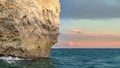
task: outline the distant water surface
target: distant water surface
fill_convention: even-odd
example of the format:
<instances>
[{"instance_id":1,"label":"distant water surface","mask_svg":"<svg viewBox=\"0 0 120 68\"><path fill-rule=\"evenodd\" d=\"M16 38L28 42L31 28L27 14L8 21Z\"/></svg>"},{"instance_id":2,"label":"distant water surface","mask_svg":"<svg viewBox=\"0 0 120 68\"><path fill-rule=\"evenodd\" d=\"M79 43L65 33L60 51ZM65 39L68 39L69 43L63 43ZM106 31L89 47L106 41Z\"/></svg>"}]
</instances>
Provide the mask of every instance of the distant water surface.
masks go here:
<instances>
[{"instance_id":1,"label":"distant water surface","mask_svg":"<svg viewBox=\"0 0 120 68\"><path fill-rule=\"evenodd\" d=\"M120 68L120 49L114 49L110 48L112 49L108 48L110 49L102 48L104 49L100 48L102 49L93 48L89 49L82 48L80 49L74 48L72 49L52 49L51 51L50 58L44 58L32 60L15 60L17 61L13 60L15 61L2 60L1 58L0 63L0 68Z\"/></svg>"}]
</instances>

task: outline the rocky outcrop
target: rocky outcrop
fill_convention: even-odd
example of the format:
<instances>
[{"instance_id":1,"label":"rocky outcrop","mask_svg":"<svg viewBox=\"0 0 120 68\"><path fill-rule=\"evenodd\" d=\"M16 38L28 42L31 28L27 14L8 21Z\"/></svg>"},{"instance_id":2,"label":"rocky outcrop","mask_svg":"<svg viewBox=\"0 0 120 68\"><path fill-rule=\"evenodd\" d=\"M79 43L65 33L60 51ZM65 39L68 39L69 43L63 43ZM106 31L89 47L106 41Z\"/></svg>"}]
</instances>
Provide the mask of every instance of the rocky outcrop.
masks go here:
<instances>
[{"instance_id":1,"label":"rocky outcrop","mask_svg":"<svg viewBox=\"0 0 120 68\"><path fill-rule=\"evenodd\" d=\"M49 54L51 47L57 42L57 38L59 33L59 15L60 9L59 0L0 0L0 55L3 56L15 56L25 58L27 58L32 57L30 58L37 57L47 57Z\"/></svg>"}]
</instances>

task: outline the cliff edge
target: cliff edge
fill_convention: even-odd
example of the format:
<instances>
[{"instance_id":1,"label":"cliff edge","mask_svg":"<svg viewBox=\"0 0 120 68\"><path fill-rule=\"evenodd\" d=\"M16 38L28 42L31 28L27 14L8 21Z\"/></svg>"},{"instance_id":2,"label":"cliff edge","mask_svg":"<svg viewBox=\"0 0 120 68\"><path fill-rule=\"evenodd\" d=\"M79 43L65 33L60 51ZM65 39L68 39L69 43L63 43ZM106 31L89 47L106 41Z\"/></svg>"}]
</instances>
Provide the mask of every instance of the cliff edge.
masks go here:
<instances>
[{"instance_id":1,"label":"cliff edge","mask_svg":"<svg viewBox=\"0 0 120 68\"><path fill-rule=\"evenodd\" d=\"M57 42L57 38L59 34L59 15L60 9L59 0L0 0L0 56L15 56L25 58L42 57L47 57L49 54L51 47Z\"/></svg>"}]
</instances>

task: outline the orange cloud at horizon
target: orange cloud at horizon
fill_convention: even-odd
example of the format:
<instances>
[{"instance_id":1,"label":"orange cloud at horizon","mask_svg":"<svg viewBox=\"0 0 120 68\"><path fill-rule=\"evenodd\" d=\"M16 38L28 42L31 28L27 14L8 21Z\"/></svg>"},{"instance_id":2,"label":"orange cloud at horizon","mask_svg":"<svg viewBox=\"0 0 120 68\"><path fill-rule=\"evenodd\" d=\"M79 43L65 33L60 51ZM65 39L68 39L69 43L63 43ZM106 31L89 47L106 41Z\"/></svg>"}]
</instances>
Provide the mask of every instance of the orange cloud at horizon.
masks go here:
<instances>
[{"instance_id":1,"label":"orange cloud at horizon","mask_svg":"<svg viewBox=\"0 0 120 68\"><path fill-rule=\"evenodd\" d=\"M69 35L79 34L89 36L116 36L120 35L116 32L92 32L81 30L79 30L75 29L77 30L72 30L66 33Z\"/></svg>"},{"instance_id":2,"label":"orange cloud at horizon","mask_svg":"<svg viewBox=\"0 0 120 68\"><path fill-rule=\"evenodd\" d=\"M113 48L120 47L120 41L63 41L59 42L57 45L56 43L56 47L64 47L62 48L67 47L71 47L69 48L73 47L86 48Z\"/></svg>"},{"instance_id":3,"label":"orange cloud at horizon","mask_svg":"<svg viewBox=\"0 0 120 68\"><path fill-rule=\"evenodd\" d=\"M55 47L66 48L64 47L70 48L68 47L73 48L115 48L119 47L120 49L120 35L118 33L114 32L102 32L98 33L94 32L90 32L81 30L72 30L74 31L70 31L66 33L61 35L59 41L55 46Z\"/></svg>"}]
</instances>

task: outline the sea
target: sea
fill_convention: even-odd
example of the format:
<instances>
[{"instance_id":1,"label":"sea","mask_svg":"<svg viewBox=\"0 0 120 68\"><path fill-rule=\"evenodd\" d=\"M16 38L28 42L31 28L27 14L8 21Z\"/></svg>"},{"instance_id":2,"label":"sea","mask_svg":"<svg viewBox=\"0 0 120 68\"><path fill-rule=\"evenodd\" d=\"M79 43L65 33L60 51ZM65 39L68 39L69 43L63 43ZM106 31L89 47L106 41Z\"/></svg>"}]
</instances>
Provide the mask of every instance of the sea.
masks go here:
<instances>
[{"instance_id":1,"label":"sea","mask_svg":"<svg viewBox=\"0 0 120 68\"><path fill-rule=\"evenodd\" d=\"M9 56L10 57L0 57L0 68L120 68L120 49L118 48L53 48L51 51L49 58L39 58L32 60L26 60L15 57L14 58Z\"/></svg>"}]
</instances>

